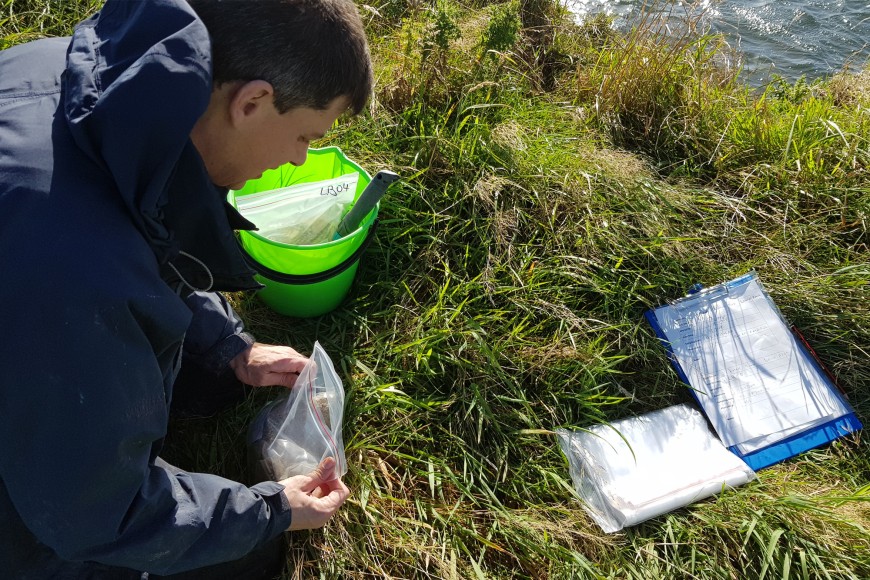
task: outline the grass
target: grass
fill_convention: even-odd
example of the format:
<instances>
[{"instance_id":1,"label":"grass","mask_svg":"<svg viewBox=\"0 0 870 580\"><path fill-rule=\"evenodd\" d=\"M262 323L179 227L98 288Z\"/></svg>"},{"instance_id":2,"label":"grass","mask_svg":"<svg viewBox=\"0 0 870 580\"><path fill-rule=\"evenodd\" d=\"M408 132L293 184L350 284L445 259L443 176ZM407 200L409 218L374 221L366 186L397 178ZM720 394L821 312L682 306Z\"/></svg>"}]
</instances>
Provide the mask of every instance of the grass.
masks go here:
<instances>
[{"instance_id":1,"label":"grass","mask_svg":"<svg viewBox=\"0 0 870 580\"><path fill-rule=\"evenodd\" d=\"M689 399L642 316L645 309L681 295L695 282L713 284L755 268L785 316L798 325L847 390L862 420L869 419L870 280L868 166L868 71L852 71L816 83L777 81L760 93L742 84L723 39L706 34L690 12L681 26L664 27L656 17L663 5L641 15L634 30L617 34L601 16L578 26L546 0L499 4L413 3L393 0L364 10L379 81L368 113L343 122L319 145L337 145L366 168L389 167L404 176L382 205L379 235L364 257L346 303L318 319L288 319L272 313L253 296L232 297L258 339L290 345L308 353L316 339L329 351L349 391L345 427L351 499L325 530L293 534L288 576L426 578L870 578L870 453L860 434L759 472L758 481L610 536L601 533L581 509L551 429L614 420ZM183 468L213 472L246 481L244 435L248 422L273 392L266 388L241 407L210 421L175 422L165 457ZM95 5L38 0L1 0L0 35L4 47L44 34L63 34Z\"/></svg>"},{"instance_id":2,"label":"grass","mask_svg":"<svg viewBox=\"0 0 870 580\"><path fill-rule=\"evenodd\" d=\"M77 0L70 2L55 0L1 0L0 5L0 49L47 36L62 36L70 34L74 25L98 9L103 3L99 0Z\"/></svg>"}]
</instances>

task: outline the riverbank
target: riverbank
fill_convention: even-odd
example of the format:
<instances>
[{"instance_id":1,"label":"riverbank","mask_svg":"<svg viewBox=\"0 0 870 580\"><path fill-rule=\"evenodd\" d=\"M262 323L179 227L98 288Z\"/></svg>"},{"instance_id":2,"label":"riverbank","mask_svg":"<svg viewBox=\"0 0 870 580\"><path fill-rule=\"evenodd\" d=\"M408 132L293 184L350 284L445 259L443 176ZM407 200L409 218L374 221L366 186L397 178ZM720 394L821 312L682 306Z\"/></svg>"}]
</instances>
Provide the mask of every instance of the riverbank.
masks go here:
<instances>
[{"instance_id":1,"label":"riverbank","mask_svg":"<svg viewBox=\"0 0 870 580\"><path fill-rule=\"evenodd\" d=\"M870 254L868 250L870 78L866 72L812 85L781 83L758 95L739 82L718 39L650 24L630 34L616 34L603 18L578 26L544 0L467 9L396 2L364 10L376 65L377 87L370 112L343 122L316 146L337 145L368 170L389 167L404 176L382 203L380 231L362 261L349 297L340 309L317 319L287 319L271 312L251 295L233 297L256 337L309 352L316 339L330 353L349 393L345 430L351 499L323 531L293 534L287 577L491 578L870 578L870 455L865 437L852 437L759 472L757 481L613 535L604 535L582 511L551 429L610 421L690 399L642 315L646 309L682 295L694 283L712 284L755 269L787 319L797 324L844 386L862 421L870 420ZM244 438L248 423L271 393L261 392L244 406L212 420L175 422L165 458L186 470L209 471L247 482ZM69 13L46 33L61 33L74 23Z\"/></svg>"}]
</instances>

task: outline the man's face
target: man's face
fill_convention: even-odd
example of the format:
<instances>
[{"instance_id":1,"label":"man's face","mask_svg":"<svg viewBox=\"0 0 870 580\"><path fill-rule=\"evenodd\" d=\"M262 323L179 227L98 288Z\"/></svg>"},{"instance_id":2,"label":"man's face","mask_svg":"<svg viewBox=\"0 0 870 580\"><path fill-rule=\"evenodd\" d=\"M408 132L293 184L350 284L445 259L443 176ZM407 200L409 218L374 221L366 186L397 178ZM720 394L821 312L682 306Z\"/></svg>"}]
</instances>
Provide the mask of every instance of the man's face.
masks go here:
<instances>
[{"instance_id":1,"label":"man's face","mask_svg":"<svg viewBox=\"0 0 870 580\"><path fill-rule=\"evenodd\" d=\"M225 185L233 189L239 189L249 180L259 178L265 170L276 168L289 162L298 166L305 162L310 142L322 138L347 107L345 99L341 98L333 101L327 109L319 110L302 107L289 110L281 115L272 103L267 104L268 114L262 116L258 125L243 140L236 149L236 157L233 164L234 173L227 176Z\"/></svg>"},{"instance_id":2,"label":"man's face","mask_svg":"<svg viewBox=\"0 0 870 580\"><path fill-rule=\"evenodd\" d=\"M340 97L332 101L326 109L320 110L303 107L291 109L281 115L274 106L272 92L254 91L233 95L226 100L227 106L208 111L198 123L192 134L192 138L204 161L210 177L216 185L237 189L243 187L246 181L260 177L264 171L289 163L300 165L305 161L310 142L323 137L348 106L347 98ZM256 82L241 87L238 91L245 91Z\"/></svg>"}]
</instances>

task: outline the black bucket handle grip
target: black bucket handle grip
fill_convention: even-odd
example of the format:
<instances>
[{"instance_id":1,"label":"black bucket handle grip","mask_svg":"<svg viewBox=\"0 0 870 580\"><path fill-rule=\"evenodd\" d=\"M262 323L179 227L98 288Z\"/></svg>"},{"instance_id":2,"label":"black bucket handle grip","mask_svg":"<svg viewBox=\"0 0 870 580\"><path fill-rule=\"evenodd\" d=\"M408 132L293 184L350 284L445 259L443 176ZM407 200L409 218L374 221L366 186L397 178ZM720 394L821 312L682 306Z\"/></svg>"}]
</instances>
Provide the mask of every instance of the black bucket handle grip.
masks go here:
<instances>
[{"instance_id":1,"label":"black bucket handle grip","mask_svg":"<svg viewBox=\"0 0 870 580\"><path fill-rule=\"evenodd\" d=\"M366 237L356 250L347 258L337 265L325 271L309 274L291 274L279 272L261 264L248 254L238 239L239 248L245 261L254 271L270 280L281 283L295 285L302 285L323 282L341 274L360 258L373 240L379 221L378 217L372 222Z\"/></svg>"}]
</instances>

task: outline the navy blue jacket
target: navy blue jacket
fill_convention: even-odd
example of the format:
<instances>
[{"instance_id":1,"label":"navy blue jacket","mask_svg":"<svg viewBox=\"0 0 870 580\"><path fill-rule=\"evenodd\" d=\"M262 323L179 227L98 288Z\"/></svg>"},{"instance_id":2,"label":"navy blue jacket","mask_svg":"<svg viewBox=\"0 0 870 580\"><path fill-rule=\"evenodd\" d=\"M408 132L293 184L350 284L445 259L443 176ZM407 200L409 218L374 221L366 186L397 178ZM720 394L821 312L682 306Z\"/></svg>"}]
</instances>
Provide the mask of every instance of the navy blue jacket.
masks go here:
<instances>
[{"instance_id":1,"label":"navy blue jacket","mask_svg":"<svg viewBox=\"0 0 870 580\"><path fill-rule=\"evenodd\" d=\"M213 294L190 290L244 290L258 287L236 249L232 228L250 227L225 201L226 190L213 186L188 134L211 96L210 45L206 29L183 0L108 0L101 12L78 27L71 38L41 40L0 51L0 310L5 330L0 355L0 577L78 577L94 562L162 575L235 559L284 531L291 519L281 485L270 481L250 488L214 475L183 472L158 458L168 421L168 408L184 345L187 358L217 370L249 343L231 308Z\"/></svg>"}]
</instances>

